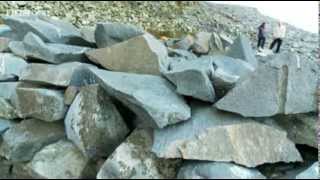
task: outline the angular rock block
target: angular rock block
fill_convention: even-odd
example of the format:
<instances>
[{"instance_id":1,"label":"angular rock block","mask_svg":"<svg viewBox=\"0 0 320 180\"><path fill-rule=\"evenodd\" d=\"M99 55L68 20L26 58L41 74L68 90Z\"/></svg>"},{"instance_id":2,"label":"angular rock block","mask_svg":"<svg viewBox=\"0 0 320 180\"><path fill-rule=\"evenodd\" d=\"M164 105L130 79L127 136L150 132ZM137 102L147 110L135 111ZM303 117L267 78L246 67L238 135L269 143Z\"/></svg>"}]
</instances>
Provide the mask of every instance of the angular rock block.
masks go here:
<instances>
[{"instance_id":1,"label":"angular rock block","mask_svg":"<svg viewBox=\"0 0 320 180\"><path fill-rule=\"evenodd\" d=\"M90 60L101 65L105 68L109 70L117 71L134 73L143 74L147 74L160 75L161 70L167 68L167 57L168 53L167 50L163 44L150 34L144 34L115 45L108 47L94 50L86 52L86 54Z\"/></svg>"},{"instance_id":2,"label":"angular rock block","mask_svg":"<svg viewBox=\"0 0 320 180\"><path fill-rule=\"evenodd\" d=\"M180 163L180 160L167 160L158 158L151 152L152 140L152 132L148 130L135 130L128 138L126 141L121 144L105 162L101 168L97 176L97 179L162 179L172 179L176 177L176 172L177 168Z\"/></svg>"},{"instance_id":3,"label":"angular rock block","mask_svg":"<svg viewBox=\"0 0 320 180\"><path fill-rule=\"evenodd\" d=\"M195 161L193 162L188 162L183 165L180 170L178 175L178 179L267 179L258 171L259 170L246 168L235 164L230 163L212 162L199 162Z\"/></svg>"},{"instance_id":4,"label":"angular rock block","mask_svg":"<svg viewBox=\"0 0 320 180\"><path fill-rule=\"evenodd\" d=\"M65 124L67 137L78 147L85 156L91 159L98 159L109 156L125 138L129 131L119 112L106 93L102 88L97 85L92 85L81 88L80 92L72 103L65 119Z\"/></svg>"},{"instance_id":5,"label":"angular rock block","mask_svg":"<svg viewBox=\"0 0 320 180\"><path fill-rule=\"evenodd\" d=\"M320 73L319 69L315 63L306 60L301 62L302 66L300 70L296 66L296 55L284 53L279 55L269 63L260 67L246 79L239 83L224 97L214 105L219 109L240 114L246 117L267 117L279 114L291 114L315 112L317 108L316 98L317 86L317 79Z\"/></svg>"},{"instance_id":6,"label":"angular rock block","mask_svg":"<svg viewBox=\"0 0 320 180\"><path fill-rule=\"evenodd\" d=\"M142 75L126 73L106 71L102 70L87 69L87 71L81 70L82 73L78 77L72 78L72 85L80 86L90 84L100 84L112 98L116 98L136 114L139 118L139 127L146 127L161 128L187 120L190 118L190 109L183 97L176 94L174 88L171 83L170 83L161 77L150 75Z\"/></svg>"},{"instance_id":7,"label":"angular rock block","mask_svg":"<svg viewBox=\"0 0 320 180\"><path fill-rule=\"evenodd\" d=\"M210 48L210 41L212 34L207 32L200 32L195 35L194 45L193 43L192 48L192 49L194 53L199 54L207 54L209 52Z\"/></svg>"},{"instance_id":8,"label":"angular rock block","mask_svg":"<svg viewBox=\"0 0 320 180\"><path fill-rule=\"evenodd\" d=\"M79 92L80 89L78 87L74 86L69 86L65 91L64 98L64 102L65 104L70 106L73 102Z\"/></svg>"},{"instance_id":9,"label":"angular rock block","mask_svg":"<svg viewBox=\"0 0 320 180\"><path fill-rule=\"evenodd\" d=\"M230 48L227 52L227 56L229 56L235 58L240 59L247 62L253 66L255 69L258 65L258 62L256 58L255 57L255 53L252 48L250 42L250 41L247 36L241 35L240 36L236 38Z\"/></svg>"},{"instance_id":10,"label":"angular rock block","mask_svg":"<svg viewBox=\"0 0 320 180\"><path fill-rule=\"evenodd\" d=\"M67 62L71 62L75 61L79 62L83 62L87 61L85 54L86 51L90 50L90 48L72 45L59 44L51 43L45 43L41 38L30 32L24 37L23 41L12 41L8 44L10 49L14 54L24 58L25 59L34 59L54 64L59 64Z\"/></svg>"},{"instance_id":11,"label":"angular rock block","mask_svg":"<svg viewBox=\"0 0 320 180\"><path fill-rule=\"evenodd\" d=\"M136 27L132 25L119 23L105 22L107 23L99 23L96 25L96 29L94 34L96 43L97 43L98 48L104 48L130 39L134 37L142 35L145 33L143 29Z\"/></svg>"},{"instance_id":12,"label":"angular rock block","mask_svg":"<svg viewBox=\"0 0 320 180\"><path fill-rule=\"evenodd\" d=\"M1 82L0 85L0 98L9 99L11 98L12 94L16 93L15 92L15 90L18 84L17 82Z\"/></svg>"},{"instance_id":13,"label":"angular rock block","mask_svg":"<svg viewBox=\"0 0 320 180\"><path fill-rule=\"evenodd\" d=\"M29 117L36 118L41 120L50 122L54 121L58 121L64 119L67 109L66 105L64 103L64 95L63 91L59 90L45 89L47 88L30 87L22 85L22 86L16 88L16 94L12 96L11 100L16 109L17 113L20 118L25 118Z\"/></svg>"},{"instance_id":14,"label":"angular rock block","mask_svg":"<svg viewBox=\"0 0 320 180\"><path fill-rule=\"evenodd\" d=\"M53 43L69 44L74 45L86 46L90 46L91 44L85 40L81 35L80 31L74 26L70 23L59 20L54 19L50 19L49 17L30 15L32 16L4 16L3 19L4 23L9 26L12 30L18 37L21 41L27 33L31 32L35 34L41 38L44 42Z\"/></svg>"},{"instance_id":15,"label":"angular rock block","mask_svg":"<svg viewBox=\"0 0 320 180\"><path fill-rule=\"evenodd\" d=\"M153 151L161 158L181 158L189 160L215 161L220 162L231 162L248 167L255 167L266 163L289 162L293 162L302 161L301 156L295 146L287 137L286 132L264 124L232 114L222 112L218 111L210 106L205 104L196 103L192 105L192 117L189 121L165 128L166 129L155 130L154 135Z\"/></svg>"},{"instance_id":16,"label":"angular rock block","mask_svg":"<svg viewBox=\"0 0 320 180\"><path fill-rule=\"evenodd\" d=\"M20 77L22 72L26 67L28 65L27 62L23 59L12 54L8 53L0 53L0 75L14 75Z\"/></svg>"},{"instance_id":17,"label":"angular rock block","mask_svg":"<svg viewBox=\"0 0 320 180\"><path fill-rule=\"evenodd\" d=\"M13 126L3 134L3 141L0 147L0 155L13 162L23 162L30 161L33 157L35 153L39 151L43 147L57 141L65 136L64 131L63 125L60 123L50 123L38 120L32 119L24 120L20 123Z\"/></svg>"},{"instance_id":18,"label":"angular rock block","mask_svg":"<svg viewBox=\"0 0 320 180\"><path fill-rule=\"evenodd\" d=\"M94 178L94 170L92 166L89 161L89 159L82 155L82 153L78 150L76 146L70 142L65 140L61 140L53 144L46 146L34 156L34 158L26 165L26 169L29 171L32 178L58 179L73 179Z\"/></svg>"},{"instance_id":19,"label":"angular rock block","mask_svg":"<svg viewBox=\"0 0 320 180\"><path fill-rule=\"evenodd\" d=\"M186 96L190 96L203 101L214 102L215 100L215 91L213 85L213 83L210 78L213 73L214 75L214 69L212 61L208 60L204 60L191 60L187 61L175 62L171 63L168 70L164 74L176 87L177 93Z\"/></svg>"},{"instance_id":20,"label":"angular rock block","mask_svg":"<svg viewBox=\"0 0 320 180\"><path fill-rule=\"evenodd\" d=\"M33 63L28 65L22 72L22 74L20 80L27 82L29 82L39 84L50 85L62 87L68 87L70 83L73 74L76 69L83 67L95 67L88 64L76 62L73 62L69 63L65 63L58 65L43 64Z\"/></svg>"}]
</instances>

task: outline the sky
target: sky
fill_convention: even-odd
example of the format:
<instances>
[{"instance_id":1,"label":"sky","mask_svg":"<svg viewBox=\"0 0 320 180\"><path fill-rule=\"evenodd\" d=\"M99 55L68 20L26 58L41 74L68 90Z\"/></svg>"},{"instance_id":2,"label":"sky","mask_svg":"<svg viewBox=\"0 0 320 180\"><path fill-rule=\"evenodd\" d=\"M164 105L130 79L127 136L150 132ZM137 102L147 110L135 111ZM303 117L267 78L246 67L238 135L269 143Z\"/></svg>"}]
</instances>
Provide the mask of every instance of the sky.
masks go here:
<instances>
[{"instance_id":1,"label":"sky","mask_svg":"<svg viewBox=\"0 0 320 180\"><path fill-rule=\"evenodd\" d=\"M305 30L314 33L318 33L318 18L319 12L318 5L318 1L210 1L215 3L232 4L247 6L254 7L258 9L262 14L275 18L288 23Z\"/></svg>"}]
</instances>

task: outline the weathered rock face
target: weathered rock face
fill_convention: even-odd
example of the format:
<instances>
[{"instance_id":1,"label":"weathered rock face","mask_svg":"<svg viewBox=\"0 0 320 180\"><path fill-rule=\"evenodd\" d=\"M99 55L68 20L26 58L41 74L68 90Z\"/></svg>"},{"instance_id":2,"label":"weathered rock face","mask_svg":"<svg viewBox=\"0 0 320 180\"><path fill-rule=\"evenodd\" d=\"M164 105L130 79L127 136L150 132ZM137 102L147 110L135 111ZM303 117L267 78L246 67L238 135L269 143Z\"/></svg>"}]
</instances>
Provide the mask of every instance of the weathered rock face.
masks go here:
<instances>
[{"instance_id":1,"label":"weathered rock face","mask_svg":"<svg viewBox=\"0 0 320 180\"><path fill-rule=\"evenodd\" d=\"M17 82L1 82L0 85L0 98L9 99L11 98L12 94L14 94L16 88L18 84Z\"/></svg>"},{"instance_id":2,"label":"weathered rock face","mask_svg":"<svg viewBox=\"0 0 320 180\"><path fill-rule=\"evenodd\" d=\"M242 35L240 35L233 43L230 48L227 52L227 56L243 60L251 64L252 66L256 68L258 66L258 62L254 55L255 54L252 48L249 40L246 36Z\"/></svg>"},{"instance_id":3,"label":"weathered rock face","mask_svg":"<svg viewBox=\"0 0 320 180\"><path fill-rule=\"evenodd\" d=\"M18 57L8 53L0 53L0 75L11 75L20 76L23 69L27 66L27 62L21 58Z\"/></svg>"},{"instance_id":4,"label":"weathered rock face","mask_svg":"<svg viewBox=\"0 0 320 180\"><path fill-rule=\"evenodd\" d=\"M288 136L291 140L297 144L307 145L316 148L318 148L317 137L316 138L317 126L317 119L318 121L317 115L313 114L301 114L297 115L294 115L286 117L287 116L280 116L275 118L276 123L281 127L288 132Z\"/></svg>"},{"instance_id":5,"label":"weathered rock face","mask_svg":"<svg viewBox=\"0 0 320 180\"><path fill-rule=\"evenodd\" d=\"M47 43L41 40L41 38L30 32L24 38L22 42L18 41L12 41L8 44L10 49L13 53L26 59L28 58L35 59L55 64L60 64L60 63L76 61L83 62L88 61L84 53L90 49L90 48L78 46L61 44Z\"/></svg>"},{"instance_id":6,"label":"weathered rock face","mask_svg":"<svg viewBox=\"0 0 320 180\"><path fill-rule=\"evenodd\" d=\"M152 141L152 135L151 131L147 130L135 130L128 138L124 143L122 143L103 165L100 171L97 176L98 179L135 179L139 178L144 179L171 179L176 177L177 164L179 166L179 160L170 160L160 159L155 156L151 151Z\"/></svg>"},{"instance_id":7,"label":"weathered rock face","mask_svg":"<svg viewBox=\"0 0 320 180\"><path fill-rule=\"evenodd\" d=\"M10 121L5 119L0 118L0 136L13 125L13 122Z\"/></svg>"},{"instance_id":8,"label":"weathered rock face","mask_svg":"<svg viewBox=\"0 0 320 180\"><path fill-rule=\"evenodd\" d=\"M97 44L98 48L104 48L130 39L137 36L142 35L145 33L143 29L127 24L115 23L107 22L105 23L98 23L96 27L95 34L95 40Z\"/></svg>"},{"instance_id":9,"label":"weathered rock face","mask_svg":"<svg viewBox=\"0 0 320 180\"><path fill-rule=\"evenodd\" d=\"M210 78L214 72L214 68L211 60L207 59L193 60L177 62L172 62L169 67L168 71L164 73L167 78L174 84L175 84L177 93L184 95L193 97L204 101L213 102L215 101L215 91L213 87L213 84Z\"/></svg>"},{"instance_id":10,"label":"weathered rock face","mask_svg":"<svg viewBox=\"0 0 320 180\"><path fill-rule=\"evenodd\" d=\"M18 114L21 118L31 117L39 119L45 121L49 121L47 122L62 120L65 116L67 109L66 105L64 103L64 95L63 91L59 90L55 90L43 88L33 87L25 87L21 86L16 88L16 94L12 98L13 105L15 106Z\"/></svg>"},{"instance_id":11,"label":"weathered rock face","mask_svg":"<svg viewBox=\"0 0 320 180\"><path fill-rule=\"evenodd\" d=\"M183 123L160 130L155 130L154 137L153 151L158 157L167 158L181 158L191 160L199 160L225 162L232 162L249 167L255 167L267 163L303 161L294 144L288 138L285 132L263 124L231 114L220 112L210 106L201 104L193 104L192 107L193 112L191 120ZM219 144L219 146L212 146L212 144Z\"/></svg>"},{"instance_id":12,"label":"weathered rock face","mask_svg":"<svg viewBox=\"0 0 320 180\"><path fill-rule=\"evenodd\" d=\"M9 179L10 177L10 171L11 163L8 161L2 158L0 158L0 178L3 179ZM1 124L1 119L0 122ZM0 131L1 133L1 129Z\"/></svg>"},{"instance_id":13,"label":"weathered rock face","mask_svg":"<svg viewBox=\"0 0 320 180\"><path fill-rule=\"evenodd\" d=\"M111 100L102 88L97 85L93 85L81 88L80 92L72 104L65 119L65 124L67 136L83 153L86 156L91 159L97 159L109 156L125 138L129 131L117 109L113 104Z\"/></svg>"},{"instance_id":14,"label":"weathered rock face","mask_svg":"<svg viewBox=\"0 0 320 180\"><path fill-rule=\"evenodd\" d=\"M316 65L310 61L304 61L300 63L304 65L298 70L295 65L296 59L295 55L285 54L277 56L272 62L260 67L246 79L240 83L215 105L217 108L223 110L237 113L247 117L266 117L278 114L291 114L312 112L316 111L316 99L317 79L319 72Z\"/></svg>"},{"instance_id":15,"label":"weathered rock face","mask_svg":"<svg viewBox=\"0 0 320 180\"><path fill-rule=\"evenodd\" d=\"M86 53L90 60L101 65L105 68L111 70L125 72L144 74L149 74L160 75L161 70L167 66L167 57L168 53L164 45L159 41L149 34L143 34L145 35L138 36L127 41L105 48L90 51Z\"/></svg>"},{"instance_id":16,"label":"weathered rock face","mask_svg":"<svg viewBox=\"0 0 320 180\"><path fill-rule=\"evenodd\" d=\"M84 83L85 84L92 84L99 83L106 91L109 95L116 98L131 109L139 118L141 127L149 127L160 128L186 120L190 118L190 109L183 98L174 92L174 87L167 81L159 76L147 75L141 75L117 72L113 72L100 70L95 70L91 69L86 72L83 69L81 75L78 79L83 79L82 82L72 82L78 84Z\"/></svg>"},{"instance_id":17,"label":"weathered rock face","mask_svg":"<svg viewBox=\"0 0 320 180\"><path fill-rule=\"evenodd\" d=\"M33 178L58 179L74 179L91 178L95 177L91 175L95 173L94 172L92 167L90 167L89 159L82 155L82 154L77 148L77 147L70 142L65 140L61 140L45 147L35 155L31 162L26 165L26 167L30 173Z\"/></svg>"},{"instance_id":18,"label":"weathered rock face","mask_svg":"<svg viewBox=\"0 0 320 180\"><path fill-rule=\"evenodd\" d=\"M197 54L207 54L209 52L209 48L210 48L209 44L212 34L207 32L200 32L195 35L195 41L193 45L192 46L192 50Z\"/></svg>"},{"instance_id":19,"label":"weathered rock face","mask_svg":"<svg viewBox=\"0 0 320 180\"><path fill-rule=\"evenodd\" d=\"M38 120L31 119L29 120L24 120L20 123L15 125L8 130L3 134L3 141L0 147L0 154L5 157L9 160L13 162L23 162L31 160L36 152L40 150L44 146L54 142L64 137L65 136L64 132L63 127L60 123L49 123Z\"/></svg>"},{"instance_id":20,"label":"weathered rock face","mask_svg":"<svg viewBox=\"0 0 320 180\"><path fill-rule=\"evenodd\" d=\"M10 41L10 40L11 39L0 36L0 52L5 52L9 51L9 46L8 46Z\"/></svg>"},{"instance_id":21,"label":"weathered rock face","mask_svg":"<svg viewBox=\"0 0 320 180\"><path fill-rule=\"evenodd\" d=\"M8 101L9 100L4 99L0 97L0 118L9 119L14 119L18 117L15 110L12 106Z\"/></svg>"},{"instance_id":22,"label":"weathered rock face","mask_svg":"<svg viewBox=\"0 0 320 180\"><path fill-rule=\"evenodd\" d=\"M64 99L64 103L67 105L71 105L79 92L80 88L75 86L70 86L65 90Z\"/></svg>"},{"instance_id":23,"label":"weathered rock face","mask_svg":"<svg viewBox=\"0 0 320 180\"><path fill-rule=\"evenodd\" d=\"M20 80L27 82L30 82L39 84L52 85L61 87L65 87L69 86L70 82L70 81L75 70L82 67L94 67L92 65L76 62L72 62L70 63L65 63L58 65L41 64L33 63L28 65L22 72L22 74Z\"/></svg>"},{"instance_id":24,"label":"weathered rock face","mask_svg":"<svg viewBox=\"0 0 320 180\"><path fill-rule=\"evenodd\" d=\"M47 17L39 16L3 16L4 23L8 25L18 37L21 41L27 33L31 32L35 34L45 41L45 42L54 43L70 44L77 45L83 45L85 46L90 44L82 38L79 30L70 23L59 20L54 20Z\"/></svg>"},{"instance_id":25,"label":"weathered rock face","mask_svg":"<svg viewBox=\"0 0 320 180\"><path fill-rule=\"evenodd\" d=\"M189 35L187 35L187 36L175 43L174 44L172 47L172 48L177 49L188 50L192 48L192 46L195 42L195 40L193 36Z\"/></svg>"},{"instance_id":26,"label":"weathered rock face","mask_svg":"<svg viewBox=\"0 0 320 180\"><path fill-rule=\"evenodd\" d=\"M205 162L188 162L183 165L180 170L178 175L178 179L222 179L226 178L231 179L266 179L259 171L255 169L251 169L240 166L231 163L227 163Z\"/></svg>"},{"instance_id":27,"label":"weathered rock face","mask_svg":"<svg viewBox=\"0 0 320 180\"><path fill-rule=\"evenodd\" d=\"M303 172L299 174L296 178L297 179L319 179L319 162L314 163L310 168L309 168Z\"/></svg>"}]
</instances>

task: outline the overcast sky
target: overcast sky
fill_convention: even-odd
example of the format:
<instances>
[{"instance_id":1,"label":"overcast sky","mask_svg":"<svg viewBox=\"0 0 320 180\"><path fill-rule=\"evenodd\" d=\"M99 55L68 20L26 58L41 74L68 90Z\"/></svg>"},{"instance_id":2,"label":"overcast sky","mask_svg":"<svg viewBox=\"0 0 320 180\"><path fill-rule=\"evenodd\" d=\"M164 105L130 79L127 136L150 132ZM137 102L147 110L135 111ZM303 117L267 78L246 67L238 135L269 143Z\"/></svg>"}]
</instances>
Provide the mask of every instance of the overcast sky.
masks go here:
<instances>
[{"instance_id":1,"label":"overcast sky","mask_svg":"<svg viewBox=\"0 0 320 180\"><path fill-rule=\"evenodd\" d=\"M255 7L263 14L274 18L279 19L295 26L311 32L318 33L318 1L211 1L215 3L234 4L246 6Z\"/></svg>"}]
</instances>

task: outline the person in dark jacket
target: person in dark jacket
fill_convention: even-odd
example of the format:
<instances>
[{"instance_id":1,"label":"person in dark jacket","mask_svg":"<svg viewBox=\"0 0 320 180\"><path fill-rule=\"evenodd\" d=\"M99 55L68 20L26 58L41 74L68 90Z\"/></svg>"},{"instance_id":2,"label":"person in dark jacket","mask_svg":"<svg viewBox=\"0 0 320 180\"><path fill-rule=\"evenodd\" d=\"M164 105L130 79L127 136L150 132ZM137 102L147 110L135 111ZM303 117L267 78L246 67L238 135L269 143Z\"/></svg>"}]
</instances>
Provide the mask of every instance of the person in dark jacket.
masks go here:
<instances>
[{"instance_id":1,"label":"person in dark jacket","mask_svg":"<svg viewBox=\"0 0 320 180\"><path fill-rule=\"evenodd\" d=\"M264 22L259 26L258 31L258 46L257 44L258 51L261 51L264 47L266 39L266 23Z\"/></svg>"}]
</instances>

